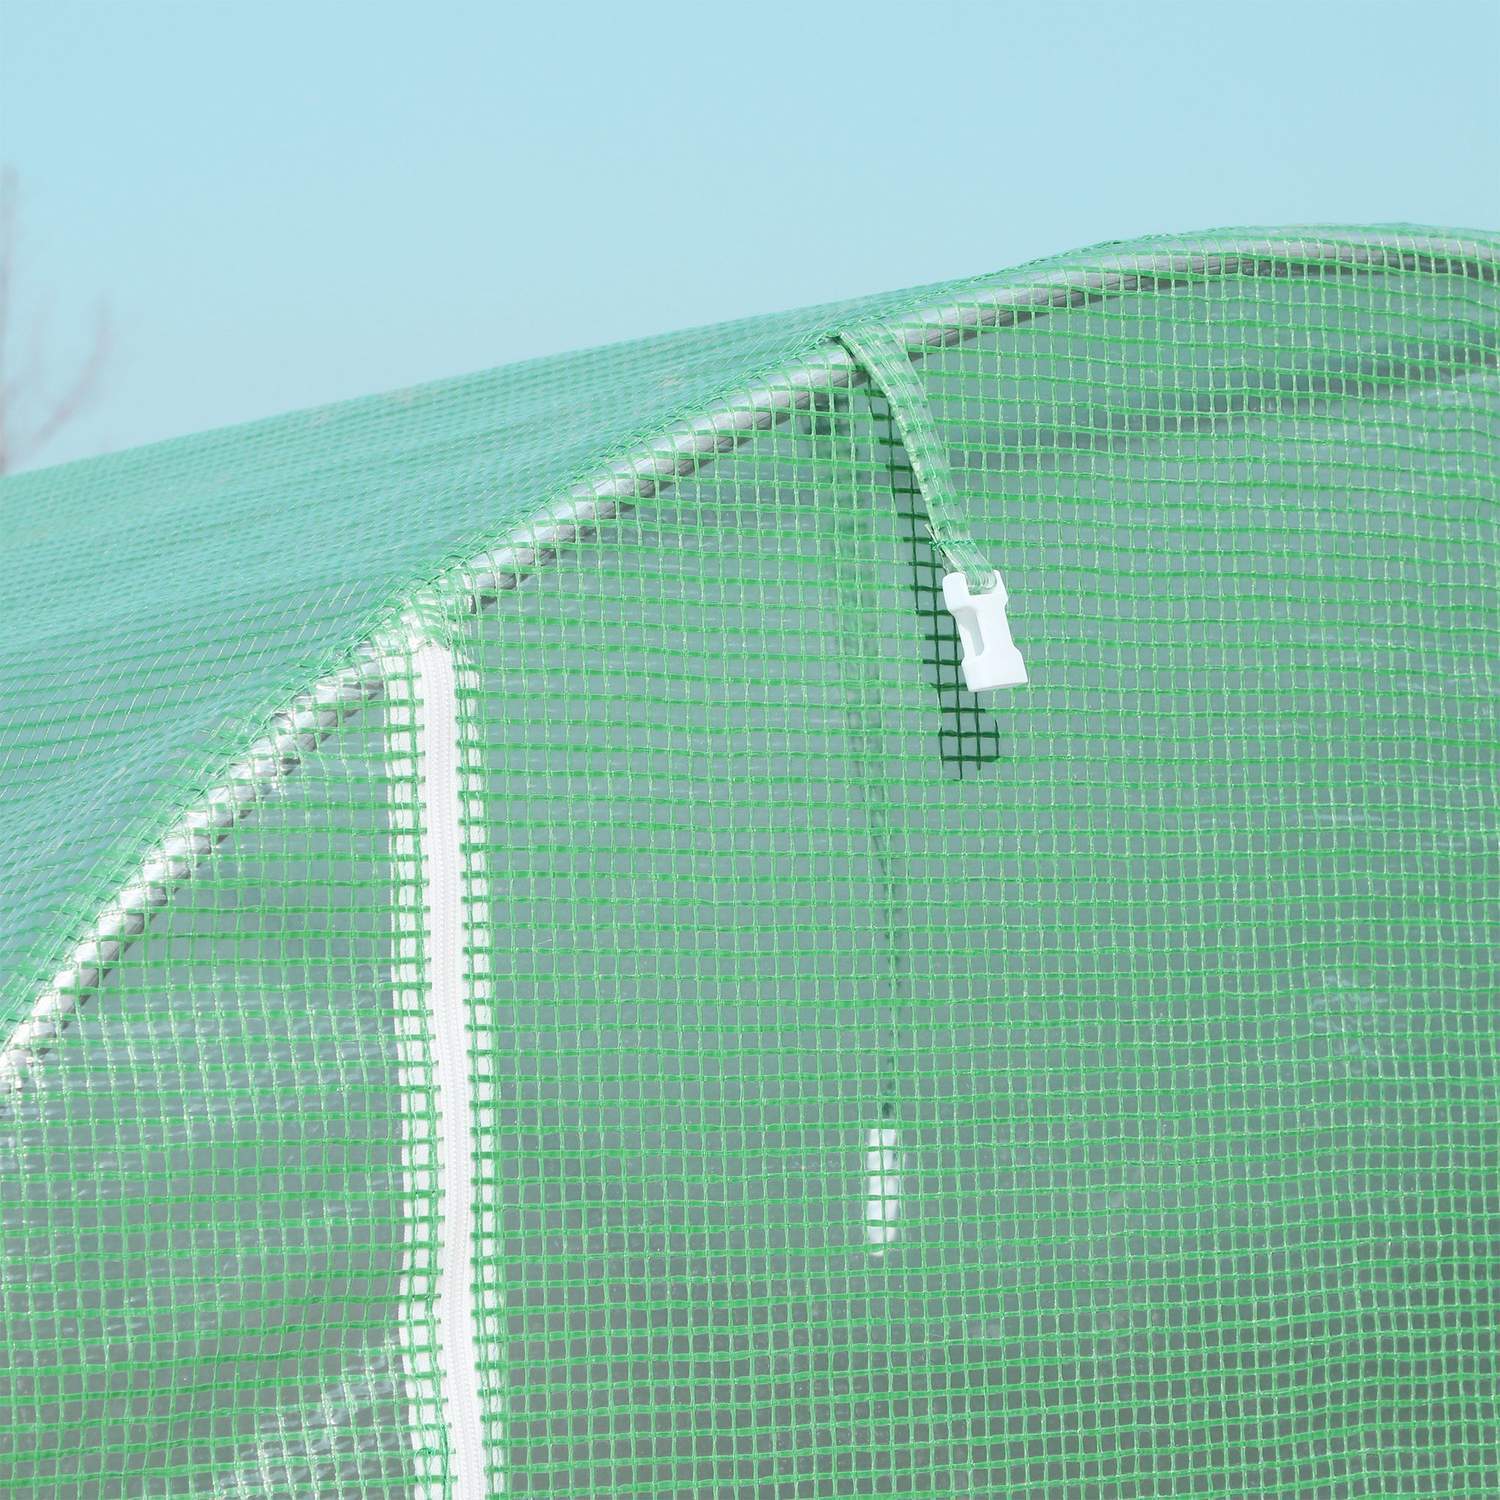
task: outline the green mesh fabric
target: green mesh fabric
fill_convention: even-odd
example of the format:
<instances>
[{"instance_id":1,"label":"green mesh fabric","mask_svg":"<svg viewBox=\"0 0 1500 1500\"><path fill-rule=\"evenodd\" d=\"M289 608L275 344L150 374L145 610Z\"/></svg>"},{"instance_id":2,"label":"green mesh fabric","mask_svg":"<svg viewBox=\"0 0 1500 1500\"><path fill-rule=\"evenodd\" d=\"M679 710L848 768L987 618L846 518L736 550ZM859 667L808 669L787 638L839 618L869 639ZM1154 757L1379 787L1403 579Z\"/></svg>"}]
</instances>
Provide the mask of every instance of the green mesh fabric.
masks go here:
<instances>
[{"instance_id":1,"label":"green mesh fabric","mask_svg":"<svg viewBox=\"0 0 1500 1500\"><path fill-rule=\"evenodd\" d=\"M0 1489L20 1495L841 1497L1490 1496L1500 1491L1500 1019L1496 1018L1495 531L1500 474L1500 243L1488 236L1392 228L1209 235L1109 247L997 276L549 361L6 481L0 664L0 1021L19 1025L111 894L289 699L378 639L385 689L286 773L166 900L0 1107ZM1030 684L981 698L964 691L925 499L899 437L911 420L829 352L849 327L905 336L922 408L978 552L1003 574ZM430 892L412 842L434 774L418 747L434 711L393 637L416 621L456 662L467 1116L439 1109ZM794 370L807 397L562 541L542 530L558 497L690 421L715 423ZM468 1172L473 1368L454 1368L451 1251L453 1163ZM519 542L539 553L501 589L472 561ZM477 1469L455 1414L468 1387L480 1412Z\"/></svg>"},{"instance_id":2,"label":"green mesh fabric","mask_svg":"<svg viewBox=\"0 0 1500 1500\"><path fill-rule=\"evenodd\" d=\"M390 760L375 726L363 726L302 771L270 814L249 822L128 956L9 1110L0 1162L4 1343L0 1358L0 1480L10 1493L54 1496L210 1495L228 1500L321 1494L411 1496L422 1472L443 1469L437 1427L409 1431L407 1383L429 1411L434 1400L431 1308L420 1287L430 1273L438 1221L431 1172L430 1096L420 1064L402 1086L400 991L394 987L393 910L399 902L383 785Z\"/></svg>"}]
</instances>

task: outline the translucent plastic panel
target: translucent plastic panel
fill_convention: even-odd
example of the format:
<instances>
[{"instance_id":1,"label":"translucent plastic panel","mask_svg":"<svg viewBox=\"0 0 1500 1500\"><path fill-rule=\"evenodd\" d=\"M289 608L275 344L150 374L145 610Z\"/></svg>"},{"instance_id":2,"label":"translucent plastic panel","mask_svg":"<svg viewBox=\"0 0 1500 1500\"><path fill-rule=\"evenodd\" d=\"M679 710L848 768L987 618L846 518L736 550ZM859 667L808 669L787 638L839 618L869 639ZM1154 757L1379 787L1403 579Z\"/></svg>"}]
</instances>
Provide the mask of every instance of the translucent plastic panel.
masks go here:
<instances>
[{"instance_id":1,"label":"translucent plastic panel","mask_svg":"<svg viewBox=\"0 0 1500 1500\"><path fill-rule=\"evenodd\" d=\"M0 1490L63 1498L201 1495L218 1497L413 1496L417 1475L442 1470L442 1436L434 1423L426 1274L436 1233L423 1064L402 1058L393 944L398 903L389 822L414 791L392 771L378 716L317 752L185 888L28 1079L0 1125L0 1325Z\"/></svg>"}]
</instances>

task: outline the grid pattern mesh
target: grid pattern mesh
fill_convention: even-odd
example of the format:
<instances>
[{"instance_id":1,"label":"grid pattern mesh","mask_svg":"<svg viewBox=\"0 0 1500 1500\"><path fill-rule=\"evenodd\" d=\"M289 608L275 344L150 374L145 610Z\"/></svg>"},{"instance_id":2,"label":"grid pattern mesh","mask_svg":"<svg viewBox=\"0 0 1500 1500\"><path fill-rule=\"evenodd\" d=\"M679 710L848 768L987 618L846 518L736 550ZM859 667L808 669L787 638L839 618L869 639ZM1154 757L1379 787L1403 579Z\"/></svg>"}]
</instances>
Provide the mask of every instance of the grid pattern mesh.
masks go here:
<instances>
[{"instance_id":1,"label":"grid pattern mesh","mask_svg":"<svg viewBox=\"0 0 1500 1500\"><path fill-rule=\"evenodd\" d=\"M658 1497L1488 1496L1500 1489L1500 1140L1494 698L1500 403L1495 252L1356 273L1288 246L1221 275L1178 275L984 324L992 284L944 289L949 316L970 329L914 361L975 542L1004 576L1030 685L981 699L964 691L923 503L882 395L831 375L803 409L629 506L475 615L461 576L433 623L458 660L472 1117L446 1132L473 1161L478 1382L489 1493ZM344 728L184 888L42 1065L5 1125L0 1484L25 1495L441 1495L452 1477L432 1273L443 1230L409 834L419 785L411 727L423 712L397 671L386 705Z\"/></svg>"},{"instance_id":2,"label":"grid pattern mesh","mask_svg":"<svg viewBox=\"0 0 1500 1500\"><path fill-rule=\"evenodd\" d=\"M437 1231L431 1091L420 1042L424 1015L399 983L400 855L390 830L411 814L410 745L374 717L338 736L284 785L275 804L235 833L131 952L10 1106L0 1161L0 1485L15 1495L123 1497L208 1494L222 1500L319 1495L407 1496L444 1467L430 1288Z\"/></svg>"}]
</instances>

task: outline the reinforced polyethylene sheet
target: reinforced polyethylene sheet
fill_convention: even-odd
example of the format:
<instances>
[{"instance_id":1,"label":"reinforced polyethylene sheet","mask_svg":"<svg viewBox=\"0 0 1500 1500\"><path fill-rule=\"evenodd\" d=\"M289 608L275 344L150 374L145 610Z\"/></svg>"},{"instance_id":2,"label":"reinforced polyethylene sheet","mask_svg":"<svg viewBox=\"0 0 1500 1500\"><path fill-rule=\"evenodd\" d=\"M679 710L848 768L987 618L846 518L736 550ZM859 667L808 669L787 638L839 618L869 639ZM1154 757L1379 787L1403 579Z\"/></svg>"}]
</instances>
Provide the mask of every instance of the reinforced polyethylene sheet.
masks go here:
<instances>
[{"instance_id":1,"label":"reinforced polyethylene sheet","mask_svg":"<svg viewBox=\"0 0 1500 1500\"><path fill-rule=\"evenodd\" d=\"M309 503L375 509L344 570L302 589L306 653L285 654L299 595L224 615L216 637L191 613L128 616L129 659L96 667L92 722L38 665L0 761L19 797L61 775L70 735L144 798L118 825L164 827L223 766L147 748L127 693L221 715L243 673L241 753L263 692L366 638L379 642L380 690L274 775L250 813L181 884L0 1105L0 1490L38 1496L984 1497L1490 1496L1500 1490L1496 964L1495 511L1500 465L1496 253L1487 239L1444 257L1404 249L1400 233L1267 235L1231 263L1221 240L1128 247L992 279L529 367L329 422L346 461L318 469L316 432L289 429ZM925 506L888 403L837 350L836 330L875 318L902 337L972 543L1004 576L1030 683L992 696L965 692ZM589 451L601 472L638 465L673 424L728 434L560 533L556 495L500 514L495 475L567 427L568 381L640 408ZM122 495L192 493L212 529L211 479L243 449L274 470L275 432L117 461ZM13 1025L87 923L31 940L4 994ZM59 471L14 493L64 510L105 479ZM42 886L84 878L36 839ZM26 885L24 844L0 847L6 886ZM305 566L265 541L264 567L292 583ZM147 571L196 566L191 536ZM46 927L26 894L7 897L26 932ZM735 427L767 388L799 395ZM223 525L219 569L248 556Z\"/></svg>"}]
</instances>

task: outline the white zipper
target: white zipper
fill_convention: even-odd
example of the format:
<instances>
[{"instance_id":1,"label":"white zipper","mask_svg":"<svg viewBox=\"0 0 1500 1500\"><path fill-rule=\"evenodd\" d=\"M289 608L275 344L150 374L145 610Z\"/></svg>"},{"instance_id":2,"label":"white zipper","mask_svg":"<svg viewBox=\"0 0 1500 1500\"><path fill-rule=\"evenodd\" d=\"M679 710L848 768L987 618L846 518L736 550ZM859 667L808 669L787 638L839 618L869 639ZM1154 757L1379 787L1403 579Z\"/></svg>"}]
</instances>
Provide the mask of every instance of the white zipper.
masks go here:
<instances>
[{"instance_id":1,"label":"white zipper","mask_svg":"<svg viewBox=\"0 0 1500 1500\"><path fill-rule=\"evenodd\" d=\"M451 1500L487 1500L488 1490L480 1393L474 1257L475 1181L472 1133L474 1106L470 1060L469 979L465 956L467 902L461 820L462 800L455 664L451 649L426 639L412 649L416 762L419 776L417 869L427 964L427 1031L432 1049L432 1081L439 1121L438 1162L440 1201L436 1309L441 1401L447 1435Z\"/></svg>"}]
</instances>

